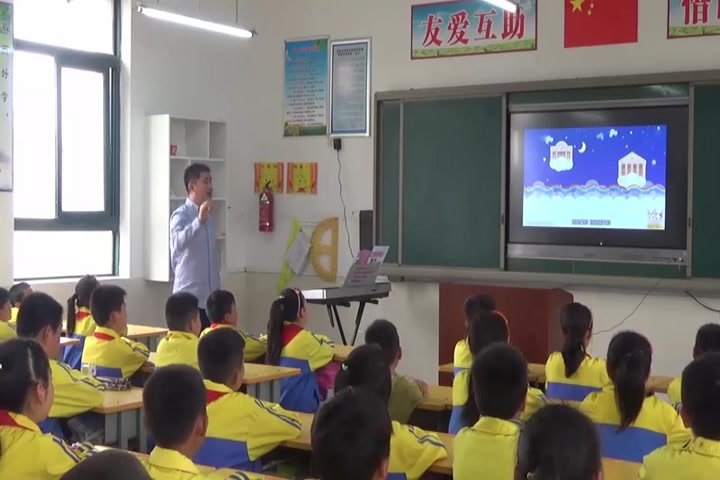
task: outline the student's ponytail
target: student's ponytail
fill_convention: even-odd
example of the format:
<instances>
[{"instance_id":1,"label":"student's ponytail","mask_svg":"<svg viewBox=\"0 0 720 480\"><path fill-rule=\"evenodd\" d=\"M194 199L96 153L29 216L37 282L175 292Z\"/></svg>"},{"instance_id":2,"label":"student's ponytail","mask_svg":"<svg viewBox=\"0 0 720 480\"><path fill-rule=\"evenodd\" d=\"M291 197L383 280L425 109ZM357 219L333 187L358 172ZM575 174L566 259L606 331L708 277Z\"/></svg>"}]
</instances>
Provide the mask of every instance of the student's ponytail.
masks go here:
<instances>
[{"instance_id":1,"label":"student's ponytail","mask_svg":"<svg viewBox=\"0 0 720 480\"><path fill-rule=\"evenodd\" d=\"M564 336L564 341L561 352L565 366L565 375L567 379L577 372L585 357L586 352L585 347L585 339L588 333L592 331L593 320L591 311L585 306L579 303L570 303L562 309L560 322L562 332Z\"/></svg>"},{"instance_id":2,"label":"student's ponytail","mask_svg":"<svg viewBox=\"0 0 720 480\"><path fill-rule=\"evenodd\" d=\"M380 346L376 344L366 344L353 349L337 374L335 380L335 393L350 387L357 388L365 388L375 393L387 406L389 402L392 389L392 378L385 354Z\"/></svg>"},{"instance_id":3,"label":"student's ponytail","mask_svg":"<svg viewBox=\"0 0 720 480\"><path fill-rule=\"evenodd\" d=\"M650 373L650 369L652 361L652 348L647 338L635 332L627 331L618 334L612 339L608 348L607 365L609 376L615 386L615 396L621 419L618 431L623 431L634 423L641 411L646 395L645 385Z\"/></svg>"},{"instance_id":4,"label":"student's ponytail","mask_svg":"<svg viewBox=\"0 0 720 480\"><path fill-rule=\"evenodd\" d=\"M300 317L302 309L305 307L305 302L304 297L300 291L296 289L286 289L282 291L280 296L274 300L271 306L267 327L267 346L266 363L272 365L277 365L280 359L281 353L283 347L282 336L283 327L285 322L294 322Z\"/></svg>"},{"instance_id":5,"label":"student's ponytail","mask_svg":"<svg viewBox=\"0 0 720 480\"><path fill-rule=\"evenodd\" d=\"M67 323L66 327L68 335L75 333L76 323L77 307L90 308L90 299L94 291L99 285L98 281L94 276L88 275L84 275L78 282L75 287L75 293L67 300Z\"/></svg>"},{"instance_id":6,"label":"student's ponytail","mask_svg":"<svg viewBox=\"0 0 720 480\"><path fill-rule=\"evenodd\" d=\"M69 336L75 332L76 324L76 311L77 293L68 298L67 303L66 332Z\"/></svg>"},{"instance_id":7,"label":"student's ponytail","mask_svg":"<svg viewBox=\"0 0 720 480\"><path fill-rule=\"evenodd\" d=\"M468 345L473 358L474 358L487 347L495 343L508 343L510 336L508 322L505 316L501 312L493 311L479 314L469 322L468 341ZM468 426L474 425L478 421L480 414L473 393L474 389L473 385L472 376L468 370L468 399L462 408L460 416L463 425Z\"/></svg>"}]
</instances>

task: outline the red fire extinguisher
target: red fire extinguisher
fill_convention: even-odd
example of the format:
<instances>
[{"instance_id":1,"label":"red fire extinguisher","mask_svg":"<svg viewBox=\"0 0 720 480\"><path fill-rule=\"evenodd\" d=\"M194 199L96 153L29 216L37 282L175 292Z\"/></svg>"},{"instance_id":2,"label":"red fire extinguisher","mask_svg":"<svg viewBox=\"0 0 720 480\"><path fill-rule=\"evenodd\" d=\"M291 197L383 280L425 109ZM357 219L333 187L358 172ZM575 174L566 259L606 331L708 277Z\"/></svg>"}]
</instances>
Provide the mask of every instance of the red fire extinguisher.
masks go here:
<instances>
[{"instance_id":1,"label":"red fire extinguisher","mask_svg":"<svg viewBox=\"0 0 720 480\"><path fill-rule=\"evenodd\" d=\"M273 204L274 202L272 190L270 188L270 183L268 182L264 187L259 197L259 232L272 232L274 228L274 208Z\"/></svg>"}]
</instances>

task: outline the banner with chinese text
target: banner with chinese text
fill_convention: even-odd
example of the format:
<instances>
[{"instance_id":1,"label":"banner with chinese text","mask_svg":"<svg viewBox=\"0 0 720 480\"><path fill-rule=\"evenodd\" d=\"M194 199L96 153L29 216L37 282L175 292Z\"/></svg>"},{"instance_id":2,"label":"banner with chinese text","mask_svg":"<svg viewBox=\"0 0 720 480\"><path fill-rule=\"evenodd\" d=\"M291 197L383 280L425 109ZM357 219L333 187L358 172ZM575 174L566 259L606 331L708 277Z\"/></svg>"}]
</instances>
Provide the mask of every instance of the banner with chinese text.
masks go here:
<instances>
[{"instance_id":1,"label":"banner with chinese text","mask_svg":"<svg viewBox=\"0 0 720 480\"><path fill-rule=\"evenodd\" d=\"M517 51L533 50L537 49L537 0L517 0L518 8L516 12L510 12L494 6L482 0L462 0L456 1L412 5L411 22L411 59L419 59Z\"/></svg>"},{"instance_id":2,"label":"banner with chinese text","mask_svg":"<svg viewBox=\"0 0 720 480\"><path fill-rule=\"evenodd\" d=\"M699 36L720 35L720 0L668 0L668 25L667 38L677 38Z\"/></svg>"},{"instance_id":3,"label":"banner with chinese text","mask_svg":"<svg viewBox=\"0 0 720 480\"><path fill-rule=\"evenodd\" d=\"M6 3L0 3L0 191L11 191L13 187L13 137L12 104L12 76L13 54L12 13L13 5Z\"/></svg>"},{"instance_id":4,"label":"banner with chinese text","mask_svg":"<svg viewBox=\"0 0 720 480\"><path fill-rule=\"evenodd\" d=\"M329 65L328 37L310 39L293 41L285 41L284 116L284 137L327 135L327 113Z\"/></svg>"}]
</instances>

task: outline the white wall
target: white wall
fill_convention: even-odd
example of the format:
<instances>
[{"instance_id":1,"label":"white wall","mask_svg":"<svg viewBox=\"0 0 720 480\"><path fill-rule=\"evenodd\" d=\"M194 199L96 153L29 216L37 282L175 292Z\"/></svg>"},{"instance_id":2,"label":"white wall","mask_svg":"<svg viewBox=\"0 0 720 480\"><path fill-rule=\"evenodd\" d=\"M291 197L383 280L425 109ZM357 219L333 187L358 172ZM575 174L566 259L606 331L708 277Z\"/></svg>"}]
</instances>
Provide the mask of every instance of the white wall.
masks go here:
<instances>
[{"instance_id":1,"label":"white wall","mask_svg":"<svg viewBox=\"0 0 720 480\"><path fill-rule=\"evenodd\" d=\"M657 7L658 0L640 0L640 43L632 45L566 50L562 48L563 2L539 2L539 51L411 62L409 56L410 0L304 0L300 2L239 0L239 24L258 30L259 36L247 42L157 22L130 12L132 1L125 2L125 12L132 22L125 21L126 73L124 77L124 130L122 275L132 279L115 282L127 289L132 322L163 325L162 308L170 286L142 281L144 192L151 187L144 182L144 116L156 113L225 120L228 124L230 201L228 252L229 273L224 284L238 295L243 321L254 331L264 330L290 225L294 217L311 221L341 214L335 155L325 138L282 139L283 39L329 34L334 39L371 36L373 40L373 91L503 82L616 75L716 68L716 59L720 57L720 38L665 41L665 9ZM436 284L394 284L391 297L366 311L366 322L383 315L397 323L405 349L404 371L433 381L436 377L438 324L438 289ZM703 323L717 319L717 314L702 309L684 295L652 294L622 327L638 329L650 337L655 347L655 369L658 373L677 374L689 357L695 330ZM278 196L276 204L277 229L273 234L257 233L256 195L252 192L252 164L256 161L317 161L320 169L317 197ZM372 208L373 182L373 138L345 140L342 153L344 194L348 206L351 241L357 250L357 211ZM624 319L639 303L646 292L572 290L577 300L589 304L596 316L596 331L608 328ZM200 0L200 16L234 23L235 0ZM12 243L12 222L0 219L0 252L0 272L7 273ZM160 6L197 16L197 0L161 0ZM72 291L73 283L63 282L38 286L64 300ZM331 334L324 309L312 308L313 328ZM340 272L344 272L351 262L343 226L340 230ZM593 343L593 353L604 354L610 334L600 334ZM11 212L11 194L0 194L0 214ZM317 277L302 277L294 283L302 287L319 285ZM355 312L345 312L345 324L348 329Z\"/></svg>"},{"instance_id":2,"label":"white wall","mask_svg":"<svg viewBox=\"0 0 720 480\"><path fill-rule=\"evenodd\" d=\"M267 0L260 2L242 2L241 21L258 29L260 36L252 40L254 55L252 67L254 73L243 86L254 93L247 106L251 113L255 141L248 146L246 172L250 173L250 161L319 161L318 197L304 199L281 194L277 204L278 230L271 236L256 232L254 215L247 215L247 267L250 272L247 281L247 319L257 330L265 326L268 305L274 297L275 276L267 273L279 270L278 256L284 247L292 218L313 220L342 214L337 185L337 163L325 138L281 139L283 67L281 57L283 40L324 34L336 39L371 36L373 41L372 92L418 88L585 77L609 76L717 68L720 49L719 38L666 40L666 10L658 7L659 0L640 0L639 44L565 50L563 46L563 2L539 2L538 51L420 61L410 61L410 6L418 0L364 0L306 0L298 3ZM383 315L398 323L405 349L404 370L429 379L436 379L438 320L437 285L411 283L394 285L391 297L366 311L366 322ZM676 375L689 358L696 328L705 322L717 321L718 315L703 309L684 295L652 294L622 327L637 329L649 336L655 348L655 371ZM350 215L350 236L357 249L357 212L373 206L373 138L345 140L342 155L344 192ZM639 304L646 292L572 290L577 300L588 304L595 313L597 331L609 328L626 318ZM598 334L592 346L593 353L604 356L611 334ZM346 270L350 261L343 227L340 232L341 272ZM315 329L329 330L323 309L313 309ZM254 206L254 197L246 187L241 200ZM315 284L318 280L304 277L295 283L302 286ZM350 324L355 312L347 312L345 325Z\"/></svg>"}]
</instances>

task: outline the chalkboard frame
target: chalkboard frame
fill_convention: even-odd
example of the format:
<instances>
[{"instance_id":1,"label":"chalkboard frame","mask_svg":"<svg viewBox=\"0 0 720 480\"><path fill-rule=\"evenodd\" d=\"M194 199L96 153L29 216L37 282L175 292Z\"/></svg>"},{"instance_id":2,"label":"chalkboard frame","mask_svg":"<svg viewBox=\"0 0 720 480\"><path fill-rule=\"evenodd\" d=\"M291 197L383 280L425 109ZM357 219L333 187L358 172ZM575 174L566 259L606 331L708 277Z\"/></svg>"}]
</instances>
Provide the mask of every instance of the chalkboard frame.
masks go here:
<instances>
[{"instance_id":1,"label":"chalkboard frame","mask_svg":"<svg viewBox=\"0 0 720 480\"><path fill-rule=\"evenodd\" d=\"M692 86L718 86L718 95L720 95L720 70L695 71L633 75L627 76L569 79L453 87L448 87L400 91L378 92L374 95L376 105L389 100L400 101L414 99L436 99L468 96L512 94L540 91L546 92L574 89L624 87L641 86L657 84L688 84ZM384 270L395 278L416 279L426 281L434 279L452 280L456 278L462 281L481 281L485 279L498 283L504 278L512 284L525 277L536 285L568 285L567 273L544 273L509 271L504 271L451 267L414 267L397 264L391 264ZM650 277L631 278L622 274L612 273L607 276L589 275L585 274L572 277L584 286L596 285L603 287L613 284L629 287L635 285L641 288L649 283ZM704 290L720 288L720 271L711 275L703 271L703 278L689 280L672 275L662 281L660 288L665 284L672 285L672 289L697 287ZM693 202L697 195L693 190L694 175L693 170L693 153L688 160L688 176L689 180L688 193L688 215L693 216ZM693 227L688 232L688 251L689 263L686 274L687 278L692 278L693 248ZM374 196L375 221L374 236L377 241L377 222L382 213L378 211L377 196ZM691 92L690 128L692 129L695 115ZM375 154L375 164L377 165L378 151L376 147ZM378 143L379 137L375 136L374 140Z\"/></svg>"}]
</instances>

